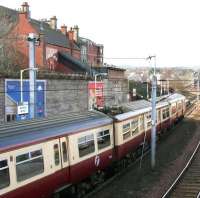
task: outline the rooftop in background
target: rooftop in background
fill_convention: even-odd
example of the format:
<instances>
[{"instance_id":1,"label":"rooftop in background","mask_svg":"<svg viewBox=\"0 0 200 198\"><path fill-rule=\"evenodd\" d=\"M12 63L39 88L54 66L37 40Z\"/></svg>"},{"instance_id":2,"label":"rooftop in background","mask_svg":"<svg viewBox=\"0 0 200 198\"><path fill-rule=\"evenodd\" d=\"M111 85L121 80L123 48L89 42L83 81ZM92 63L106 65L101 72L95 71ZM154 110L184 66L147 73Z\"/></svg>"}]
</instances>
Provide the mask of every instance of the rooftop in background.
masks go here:
<instances>
[{"instance_id":1,"label":"rooftop in background","mask_svg":"<svg viewBox=\"0 0 200 198\"><path fill-rule=\"evenodd\" d=\"M92 68L94 73L105 73L107 74L107 78L110 79L125 79L125 72L126 70L122 68L111 66L104 66L102 67L94 67Z\"/></svg>"}]
</instances>

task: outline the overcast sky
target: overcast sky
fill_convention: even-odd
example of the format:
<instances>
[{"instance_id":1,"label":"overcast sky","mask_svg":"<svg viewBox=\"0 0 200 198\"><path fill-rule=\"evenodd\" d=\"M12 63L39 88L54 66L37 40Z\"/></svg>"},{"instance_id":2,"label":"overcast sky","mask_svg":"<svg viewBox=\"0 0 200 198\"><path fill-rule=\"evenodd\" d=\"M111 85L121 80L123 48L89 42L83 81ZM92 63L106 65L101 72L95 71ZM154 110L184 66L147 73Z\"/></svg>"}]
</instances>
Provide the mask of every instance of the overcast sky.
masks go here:
<instances>
[{"instance_id":1,"label":"overcast sky","mask_svg":"<svg viewBox=\"0 0 200 198\"><path fill-rule=\"evenodd\" d=\"M108 58L139 57L145 57L156 54L157 58L157 65L162 67L171 66L200 66L200 0L69 0L71 1L63 0L50 1L44 0L28 0L31 11L31 17L36 19L47 18L56 15L58 19L58 25L66 24L69 27L77 24L80 28L80 35L96 42L104 45L104 56ZM106 59L104 61L118 65L143 65L148 64L143 61L129 60L118 60ZM12 8L19 8L23 1L19 0L0 0L0 5L6 6Z\"/></svg>"}]
</instances>

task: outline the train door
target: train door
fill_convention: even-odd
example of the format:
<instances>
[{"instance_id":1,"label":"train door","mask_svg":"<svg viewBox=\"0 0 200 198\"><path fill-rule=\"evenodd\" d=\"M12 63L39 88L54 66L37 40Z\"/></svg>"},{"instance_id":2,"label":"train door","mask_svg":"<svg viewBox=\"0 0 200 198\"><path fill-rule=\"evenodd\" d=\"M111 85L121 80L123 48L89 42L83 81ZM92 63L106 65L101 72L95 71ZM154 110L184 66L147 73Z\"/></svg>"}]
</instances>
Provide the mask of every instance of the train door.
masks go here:
<instances>
[{"instance_id":1,"label":"train door","mask_svg":"<svg viewBox=\"0 0 200 198\"><path fill-rule=\"evenodd\" d=\"M112 162L113 156L113 133L112 128L108 127L110 128L105 128L100 131L97 131L96 135L97 141L97 146L96 144L97 150L96 155L94 159L94 164L96 169L102 169L108 166Z\"/></svg>"},{"instance_id":2,"label":"train door","mask_svg":"<svg viewBox=\"0 0 200 198\"><path fill-rule=\"evenodd\" d=\"M62 177L60 180L61 183L59 184L63 185L68 183L70 179L70 175L69 170L70 172L69 166L70 162L69 164L69 150L68 137L63 137L61 138L60 139L60 147L61 159Z\"/></svg>"},{"instance_id":3,"label":"train door","mask_svg":"<svg viewBox=\"0 0 200 198\"><path fill-rule=\"evenodd\" d=\"M69 166L69 152L68 143L68 139L67 137L63 137L61 138L60 139L60 144L61 156L62 168L65 168Z\"/></svg>"},{"instance_id":4,"label":"train door","mask_svg":"<svg viewBox=\"0 0 200 198\"><path fill-rule=\"evenodd\" d=\"M51 145L53 154L52 157L53 155L52 167L54 172L55 172L61 169L62 165L61 161L61 157L60 148L59 139L57 139L53 141Z\"/></svg>"},{"instance_id":5,"label":"train door","mask_svg":"<svg viewBox=\"0 0 200 198\"><path fill-rule=\"evenodd\" d=\"M0 184L0 196L1 198L1 193L5 193L13 183L13 180L11 180L15 176L10 168L9 160L8 156L0 155L0 177L1 175Z\"/></svg>"}]
</instances>

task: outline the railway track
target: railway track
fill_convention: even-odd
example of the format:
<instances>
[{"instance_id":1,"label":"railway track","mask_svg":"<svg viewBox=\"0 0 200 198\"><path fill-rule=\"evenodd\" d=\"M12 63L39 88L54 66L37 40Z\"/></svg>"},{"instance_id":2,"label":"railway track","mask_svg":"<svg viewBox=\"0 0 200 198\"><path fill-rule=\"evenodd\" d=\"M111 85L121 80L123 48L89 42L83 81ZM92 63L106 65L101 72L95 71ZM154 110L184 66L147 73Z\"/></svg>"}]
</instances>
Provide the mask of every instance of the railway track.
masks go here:
<instances>
[{"instance_id":1,"label":"railway track","mask_svg":"<svg viewBox=\"0 0 200 198\"><path fill-rule=\"evenodd\" d=\"M171 186L167 191L162 197L163 198L188 198L199 198L200 196L200 141L188 162L182 171Z\"/></svg>"},{"instance_id":2,"label":"railway track","mask_svg":"<svg viewBox=\"0 0 200 198\"><path fill-rule=\"evenodd\" d=\"M170 187L162 197L163 198L200 198L200 141L199 141L186 165L178 176ZM196 106L194 105L192 105L189 110L188 110L186 115L190 115L196 108Z\"/></svg>"},{"instance_id":3,"label":"railway track","mask_svg":"<svg viewBox=\"0 0 200 198\"><path fill-rule=\"evenodd\" d=\"M125 173L130 169L136 164L140 162L141 156L139 156L136 160L127 166L126 168L122 169L122 171L118 172L109 178L103 183L99 185L90 192L85 195L84 198L90 198L95 197L95 194L99 191L100 191L109 184L111 183ZM188 107L186 111L185 116L189 116L196 108L196 104L194 103L192 104ZM150 150L150 147L149 149L146 149L145 153L144 151L144 156L149 154ZM199 186L200 184L200 178L199 180ZM200 194L199 192L199 197L197 198L200 198ZM200 172L200 167L199 169L199 174ZM200 159L200 154L199 157ZM200 192L200 187L199 190ZM61 198L63 198L62 196ZM165 198L167 198L166 196Z\"/></svg>"}]
</instances>

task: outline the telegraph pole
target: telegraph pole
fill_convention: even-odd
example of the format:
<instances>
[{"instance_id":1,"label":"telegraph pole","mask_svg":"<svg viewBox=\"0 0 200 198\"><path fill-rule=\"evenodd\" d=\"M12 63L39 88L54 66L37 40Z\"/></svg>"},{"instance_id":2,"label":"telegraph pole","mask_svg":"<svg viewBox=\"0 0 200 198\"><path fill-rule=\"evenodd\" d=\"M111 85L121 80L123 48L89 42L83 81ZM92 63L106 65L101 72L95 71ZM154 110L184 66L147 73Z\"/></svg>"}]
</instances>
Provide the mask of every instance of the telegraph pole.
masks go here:
<instances>
[{"instance_id":1,"label":"telegraph pole","mask_svg":"<svg viewBox=\"0 0 200 198\"><path fill-rule=\"evenodd\" d=\"M30 98L30 117L31 119L35 118L36 112L36 80L36 75L35 58L35 49L36 35L33 33L29 33L28 39L29 45L29 80Z\"/></svg>"},{"instance_id":2,"label":"telegraph pole","mask_svg":"<svg viewBox=\"0 0 200 198\"><path fill-rule=\"evenodd\" d=\"M156 160L155 158L156 154L156 92L157 86L156 69L156 56L149 56L149 59L151 63L151 59L154 58L154 70L152 80L152 121L151 138L151 168L153 169L155 168Z\"/></svg>"}]
</instances>

